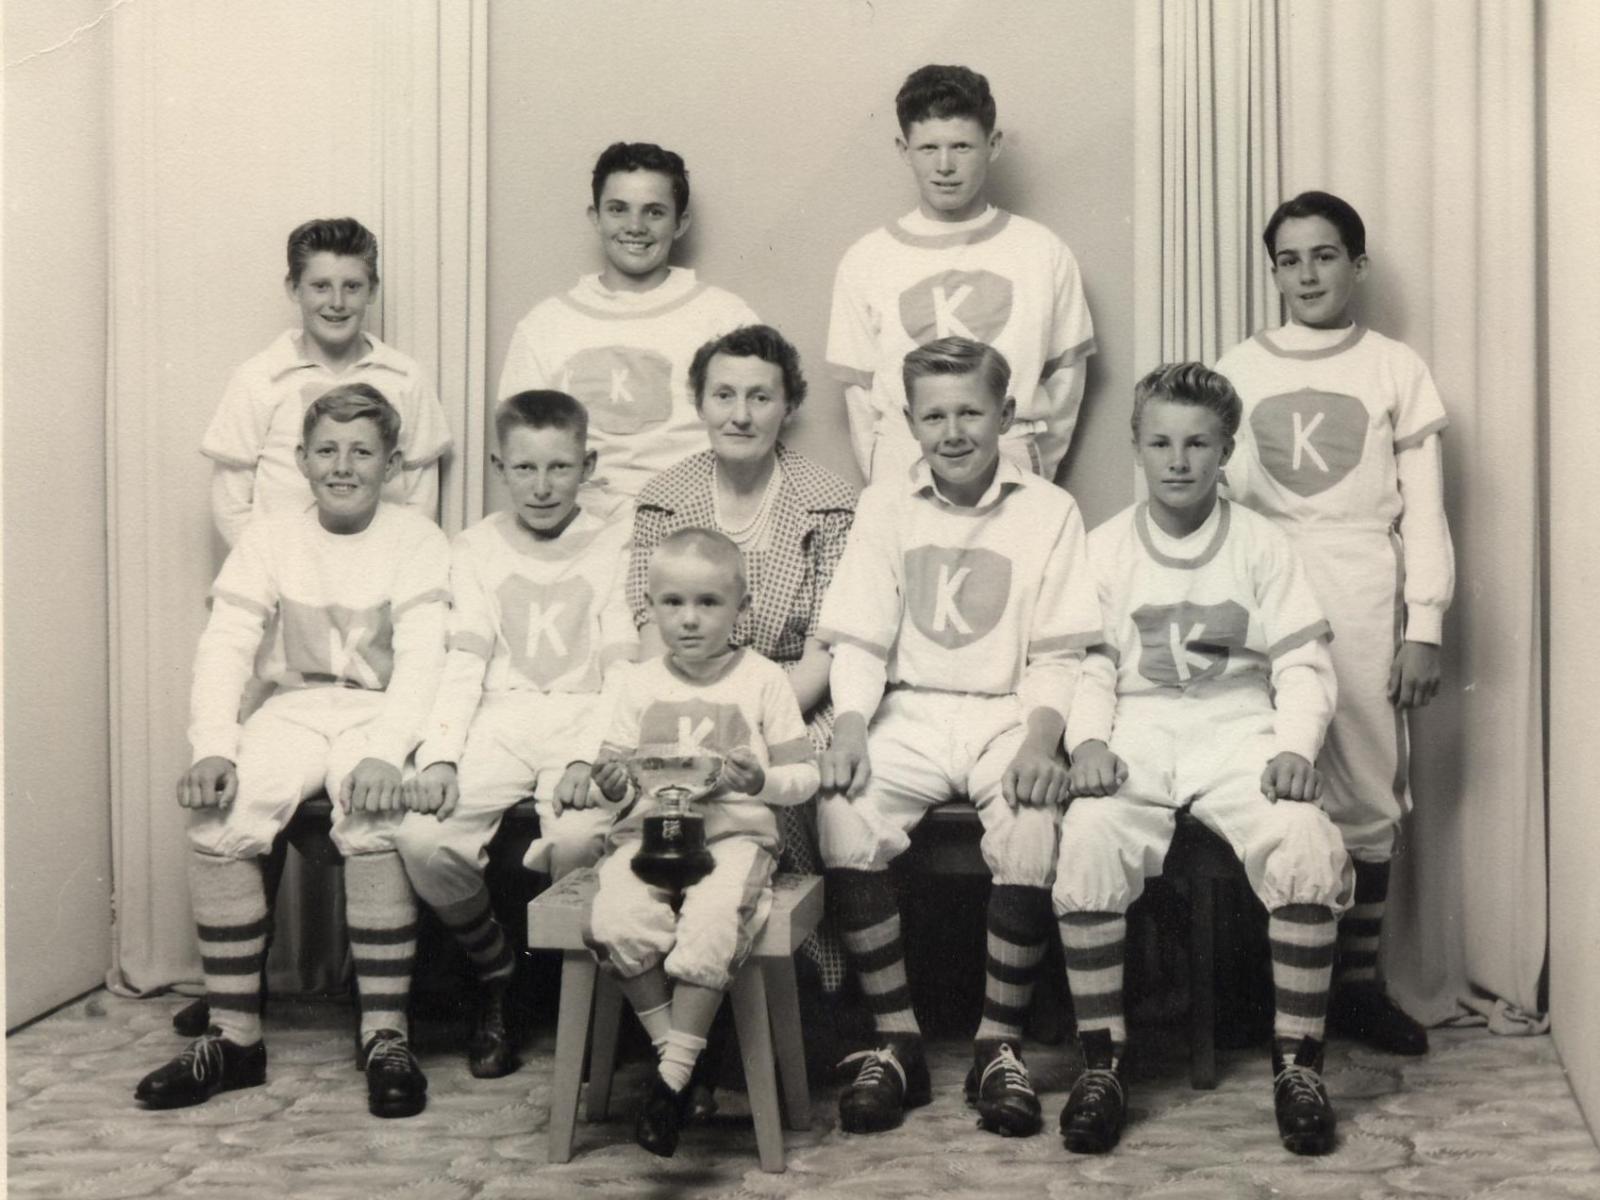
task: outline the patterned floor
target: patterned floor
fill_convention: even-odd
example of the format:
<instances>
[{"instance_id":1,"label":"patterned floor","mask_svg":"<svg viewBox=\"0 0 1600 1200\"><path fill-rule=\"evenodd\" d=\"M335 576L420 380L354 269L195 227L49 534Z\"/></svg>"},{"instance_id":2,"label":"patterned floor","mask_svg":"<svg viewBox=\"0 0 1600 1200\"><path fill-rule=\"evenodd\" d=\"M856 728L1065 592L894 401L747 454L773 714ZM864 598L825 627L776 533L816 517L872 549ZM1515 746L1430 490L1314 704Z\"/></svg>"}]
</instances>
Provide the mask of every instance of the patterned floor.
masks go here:
<instances>
[{"instance_id":1,"label":"patterned floor","mask_svg":"<svg viewBox=\"0 0 1600 1200\"><path fill-rule=\"evenodd\" d=\"M1342 1118L1338 1152L1315 1162L1291 1158L1276 1141L1265 1065L1253 1051L1227 1055L1221 1087L1209 1094L1189 1090L1180 1057L1147 1063L1133 1083L1133 1121L1118 1152L1095 1160L1067 1155L1051 1131L1076 1063L1065 1048L1030 1055L1046 1107L1047 1134L1020 1142L979 1133L959 1098L966 1048L954 1041L938 1043L934 1061L935 1102L892 1134L851 1138L834 1128L831 1091L814 1088L814 1131L791 1135L787 1174L767 1175L756 1168L752 1129L737 1119L743 1096L723 1093L726 1115L688 1132L675 1160L655 1160L631 1144L629 1122L580 1127L579 1153L569 1165L548 1165L545 1144L551 1035L537 1037L522 1071L498 1082L473 1081L448 1047L425 1050L432 1100L420 1118L382 1123L366 1115L361 1077L352 1066L348 1010L336 1004L278 1003L269 1018L270 1073L266 1086L225 1095L197 1108L164 1113L138 1111L130 1099L136 1079L181 1047L167 1021L181 1000L127 1001L97 993L8 1040L9 1195L40 1198L201 1197L231 1200L488 1200L492 1197L657 1197L695 1195L867 1200L872 1198L1030 1196L1108 1200L1125 1197L1248 1200L1272 1197L1493 1197L1497 1200L1600 1198L1600 1154L1583 1125L1548 1038L1506 1039L1478 1030L1439 1031L1428 1059L1402 1060L1335 1045L1329 1062L1329 1084Z\"/></svg>"}]
</instances>

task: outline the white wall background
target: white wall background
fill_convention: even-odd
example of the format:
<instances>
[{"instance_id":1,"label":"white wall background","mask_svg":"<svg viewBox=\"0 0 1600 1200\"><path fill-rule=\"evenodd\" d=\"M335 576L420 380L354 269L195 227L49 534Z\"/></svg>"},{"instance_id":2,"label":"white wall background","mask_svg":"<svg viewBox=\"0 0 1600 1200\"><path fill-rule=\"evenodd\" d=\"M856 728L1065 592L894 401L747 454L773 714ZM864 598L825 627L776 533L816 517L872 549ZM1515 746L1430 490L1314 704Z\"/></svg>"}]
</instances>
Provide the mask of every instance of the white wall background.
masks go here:
<instances>
[{"instance_id":1,"label":"white wall background","mask_svg":"<svg viewBox=\"0 0 1600 1200\"><path fill-rule=\"evenodd\" d=\"M109 959L110 866L105 417L109 31L105 27L43 54L101 13L100 0L7 0L4 18L4 367L5 937L8 1028L99 984Z\"/></svg>"}]
</instances>

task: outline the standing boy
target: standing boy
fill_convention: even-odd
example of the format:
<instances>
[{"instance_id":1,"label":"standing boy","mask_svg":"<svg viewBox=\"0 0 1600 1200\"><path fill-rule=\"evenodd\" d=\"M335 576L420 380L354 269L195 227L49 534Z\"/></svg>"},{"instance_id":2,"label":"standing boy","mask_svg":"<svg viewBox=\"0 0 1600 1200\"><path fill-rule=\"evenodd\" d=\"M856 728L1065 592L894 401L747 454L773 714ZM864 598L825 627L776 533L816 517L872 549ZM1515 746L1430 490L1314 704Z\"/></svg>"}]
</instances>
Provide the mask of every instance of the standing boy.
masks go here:
<instances>
[{"instance_id":1,"label":"standing boy","mask_svg":"<svg viewBox=\"0 0 1600 1200\"><path fill-rule=\"evenodd\" d=\"M520 323L512 337L497 391L501 399L528 389L557 388L581 400L589 414L590 446L599 456L594 482L629 500L657 473L706 447L706 435L688 387L687 366L702 343L759 318L738 296L699 281L692 270L669 265L672 246L689 228L689 179L681 156L652 143L616 143L606 148L594 165L590 216L605 262L599 274L581 277L569 292L540 301Z\"/></svg>"},{"instance_id":2,"label":"standing boy","mask_svg":"<svg viewBox=\"0 0 1600 1200\"><path fill-rule=\"evenodd\" d=\"M450 638L444 674L417 760L421 770L407 786L412 800L396 841L411 883L465 948L480 983L480 1004L468 1055L471 1074L482 1079L502 1076L517 1068L514 1039L506 1024L505 995L515 969L511 946L492 914L484 876L488 846L506 810L531 793L537 804L541 833L530 864L557 877L598 859L610 813L591 804L590 766L607 723L600 696L603 677L611 664L634 658L638 642L624 594L630 524L625 513L602 518L579 506L580 487L593 471L595 454L586 448L586 414L575 398L556 391L529 391L502 401L495 418L498 449L492 460L511 498L511 510L494 513L456 537L452 550Z\"/></svg>"},{"instance_id":3,"label":"standing boy","mask_svg":"<svg viewBox=\"0 0 1600 1200\"><path fill-rule=\"evenodd\" d=\"M1242 471L1229 471L1234 498L1272 518L1291 535L1337 636L1332 648L1340 698L1321 761L1326 809L1343 834L1357 871L1355 905L1340 923L1338 965L1328 1019L1333 1031L1397 1054L1426 1053L1426 1031L1388 996L1377 974L1380 937L1399 822L1410 808L1407 710L1427 705L1439 689L1442 622L1454 590L1454 556L1443 504L1441 436L1448 419L1427 367L1411 349L1353 321L1350 302L1367 269L1364 223L1350 204L1326 192L1305 192L1279 206L1263 232L1275 282L1286 302L1290 323L1258 334L1229 351L1218 364L1243 399Z\"/></svg>"},{"instance_id":4,"label":"standing boy","mask_svg":"<svg viewBox=\"0 0 1600 1200\"><path fill-rule=\"evenodd\" d=\"M323 789L336 800L331 837L345 858L346 911L360 1003L360 1062L366 1071L370 1112L383 1118L415 1115L426 1103L426 1081L407 1043L406 1007L415 952L416 903L394 845L402 802L401 769L418 743L443 663L449 545L436 525L409 508L379 503L383 488L401 468L400 415L374 388L359 382L335 388L307 408L297 458L315 501L315 511L282 513L248 525L212 588L212 612L196 654L189 729L195 762L178 783L178 802L192 810L190 886L213 1025L177 1058L140 1081L135 1097L151 1108L197 1105L220 1091L264 1083L260 974L269 923L259 864L303 800ZM263 635L262 676L278 690L240 726L236 716Z\"/></svg>"},{"instance_id":5,"label":"standing boy","mask_svg":"<svg viewBox=\"0 0 1600 1200\"><path fill-rule=\"evenodd\" d=\"M840 1096L841 1126L852 1133L893 1129L906 1109L930 1102L929 1075L906 980L900 916L887 868L909 845L909 833L932 807L960 796L971 800L984 824L981 851L994 879L989 898L985 1002L966 1090L986 1129L1023 1136L1040 1129L1040 1109L1019 1050L1036 970L1052 930L1049 891L1055 867L1056 825L1067 773L1059 749L1085 647L1101 641L1098 609L1088 580L1081 518L1072 497L1002 456L1000 443L1014 416L1007 363L997 349L968 339L946 337L907 354L903 370L908 424L923 457L909 473L884 476L863 493L846 550L822 608L819 635L835 653L830 680L837 715L831 749L822 757L821 848L838 929L873 1016L877 1045L855 1057L861 1071Z\"/></svg>"},{"instance_id":6,"label":"standing boy","mask_svg":"<svg viewBox=\"0 0 1600 1200\"><path fill-rule=\"evenodd\" d=\"M1296 1154L1322 1154L1332 1149L1335 1121L1321 1077L1323 1028L1337 912L1347 905L1349 872L1340 834L1314 802L1321 791L1313 764L1334 705L1335 684L1326 645L1330 632L1288 539L1267 520L1216 497L1219 473L1231 454L1241 406L1228 381L1197 363L1157 367L1136 387L1133 418L1135 444L1150 496L1094 530L1088 548L1108 639L1086 661L1066 733L1073 760L1053 896L1085 1064L1059 1120L1066 1148L1083 1154L1108 1151L1120 1137L1126 1109L1123 1058L1127 1037L1121 994L1127 910L1163 863L1182 807L1230 843L1267 910L1277 1008L1272 1056L1276 1118L1282 1140Z\"/></svg>"},{"instance_id":7,"label":"standing boy","mask_svg":"<svg viewBox=\"0 0 1600 1200\"><path fill-rule=\"evenodd\" d=\"M1051 482L1069 446L1083 394L1087 357L1096 351L1093 328L1074 255L1054 233L1034 221L996 208L987 199L988 170L1002 149L995 104L985 77L965 67L929 65L911 73L896 96L900 155L910 168L918 190L918 207L895 222L866 234L845 253L836 275L827 347L828 364L843 385L852 439L860 469L869 480L903 480L919 453L903 425L902 362L908 352L932 340L958 335L993 345L1012 366L1017 414L1001 443L1005 457Z\"/></svg>"}]
</instances>

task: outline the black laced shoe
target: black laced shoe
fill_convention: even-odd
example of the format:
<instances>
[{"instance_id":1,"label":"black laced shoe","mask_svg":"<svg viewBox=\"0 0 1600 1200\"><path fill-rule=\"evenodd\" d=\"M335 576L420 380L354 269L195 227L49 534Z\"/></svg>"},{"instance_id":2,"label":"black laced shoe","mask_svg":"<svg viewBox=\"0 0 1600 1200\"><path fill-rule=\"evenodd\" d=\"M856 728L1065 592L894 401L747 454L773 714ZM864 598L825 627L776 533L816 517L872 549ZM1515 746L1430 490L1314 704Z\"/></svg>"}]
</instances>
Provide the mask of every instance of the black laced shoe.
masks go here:
<instances>
[{"instance_id":1,"label":"black laced shoe","mask_svg":"<svg viewBox=\"0 0 1600 1200\"><path fill-rule=\"evenodd\" d=\"M974 1064L967 1074L964 1091L967 1103L978 1110L980 1128L1006 1137L1035 1135L1042 1126L1041 1108L1024 1063L1016 1046L1007 1041L985 1039L974 1044Z\"/></svg>"},{"instance_id":2,"label":"black laced shoe","mask_svg":"<svg viewBox=\"0 0 1600 1200\"><path fill-rule=\"evenodd\" d=\"M1428 1053L1428 1040L1425 1028L1401 1009L1378 982L1369 980L1343 984L1335 987L1330 996L1327 1021L1329 1032L1367 1044L1373 1048L1400 1055L1419 1056Z\"/></svg>"},{"instance_id":3,"label":"black laced shoe","mask_svg":"<svg viewBox=\"0 0 1600 1200\"><path fill-rule=\"evenodd\" d=\"M899 1127L906 1110L928 1104L931 1100L931 1087L920 1035L885 1034L879 1047L847 1056L839 1065L861 1064L856 1077L839 1095L839 1110L841 1130L853 1133L879 1132Z\"/></svg>"},{"instance_id":4,"label":"black laced shoe","mask_svg":"<svg viewBox=\"0 0 1600 1200\"><path fill-rule=\"evenodd\" d=\"M144 1077L136 1087L135 1100L149 1108L166 1109L197 1105L222 1091L255 1086L265 1083L266 1053L262 1040L245 1047L226 1039L214 1025L208 1029L173 1060Z\"/></svg>"},{"instance_id":5,"label":"black laced shoe","mask_svg":"<svg viewBox=\"0 0 1600 1200\"><path fill-rule=\"evenodd\" d=\"M1322 1155L1333 1151L1335 1139L1336 1118L1321 1076L1323 1060L1323 1043L1306 1036L1295 1050L1293 1061L1285 1062L1283 1049L1275 1045L1272 1060L1274 1079L1274 1105L1279 1134L1285 1146L1297 1155Z\"/></svg>"},{"instance_id":6,"label":"black laced shoe","mask_svg":"<svg viewBox=\"0 0 1600 1200\"><path fill-rule=\"evenodd\" d=\"M1086 1066L1075 1082L1060 1116L1060 1129L1065 1147L1076 1154L1105 1154L1117 1144L1126 1119L1126 1093L1122 1061L1108 1031L1096 1030L1081 1035L1079 1040Z\"/></svg>"},{"instance_id":7,"label":"black laced shoe","mask_svg":"<svg viewBox=\"0 0 1600 1200\"><path fill-rule=\"evenodd\" d=\"M646 1087L635 1121L635 1139L637 1144L651 1153L661 1157L672 1157L677 1149L680 1131L688 1114L689 1091L676 1092L657 1073Z\"/></svg>"},{"instance_id":8,"label":"black laced shoe","mask_svg":"<svg viewBox=\"0 0 1600 1200\"><path fill-rule=\"evenodd\" d=\"M426 1103L427 1080L404 1035L393 1029L380 1029L369 1038L363 1047L370 1113L379 1118L400 1118L414 1116L422 1111Z\"/></svg>"},{"instance_id":9,"label":"black laced shoe","mask_svg":"<svg viewBox=\"0 0 1600 1200\"><path fill-rule=\"evenodd\" d=\"M499 980L484 985L476 1018L474 1031L468 1046L469 1070L474 1077L484 1079L503 1077L515 1071L521 1065L516 1050L516 1040L511 1030L506 1011L508 980Z\"/></svg>"}]
</instances>

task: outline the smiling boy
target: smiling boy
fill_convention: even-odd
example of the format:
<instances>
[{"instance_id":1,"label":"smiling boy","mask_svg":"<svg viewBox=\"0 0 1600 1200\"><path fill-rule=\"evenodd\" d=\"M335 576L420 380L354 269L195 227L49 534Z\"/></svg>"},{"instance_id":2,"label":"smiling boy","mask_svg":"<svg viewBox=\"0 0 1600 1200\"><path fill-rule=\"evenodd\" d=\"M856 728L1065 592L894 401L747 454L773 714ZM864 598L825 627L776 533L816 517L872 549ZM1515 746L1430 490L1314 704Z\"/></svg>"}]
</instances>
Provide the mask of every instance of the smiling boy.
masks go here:
<instances>
[{"instance_id":1,"label":"smiling boy","mask_svg":"<svg viewBox=\"0 0 1600 1200\"><path fill-rule=\"evenodd\" d=\"M1096 349L1076 259L1059 237L1038 223L995 207L988 199L989 170L1003 147L988 79L966 67L929 65L911 73L895 98L900 134L895 143L917 186L918 207L895 222L868 233L847 250L836 273L827 345L828 366L842 385L858 465L867 479L902 479L918 458L916 443L906 436L901 364L908 351L940 337L963 336L995 346L1014 371L1016 413L1001 442L1004 455L1024 469L1053 480L1070 444L1084 390L1086 360Z\"/></svg>"},{"instance_id":2,"label":"smiling boy","mask_svg":"<svg viewBox=\"0 0 1600 1200\"><path fill-rule=\"evenodd\" d=\"M614 501L635 497L652 476L707 445L688 387L687 366L699 345L734 328L759 321L747 304L731 293L698 280L693 270L670 266L672 248L690 225L688 173L680 156L651 143L618 143L606 147L593 168L589 214L604 261L599 274L582 276L568 292L542 300L521 320L513 334L497 390L502 399L527 389L556 388L575 396L589 411L589 447L598 453L593 481L612 492Z\"/></svg>"}]
</instances>

